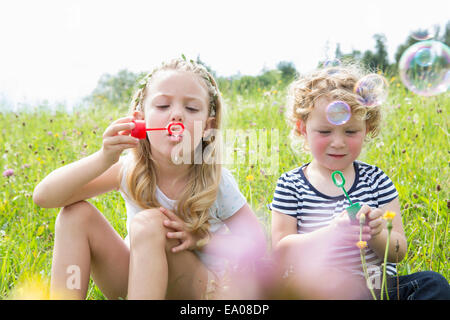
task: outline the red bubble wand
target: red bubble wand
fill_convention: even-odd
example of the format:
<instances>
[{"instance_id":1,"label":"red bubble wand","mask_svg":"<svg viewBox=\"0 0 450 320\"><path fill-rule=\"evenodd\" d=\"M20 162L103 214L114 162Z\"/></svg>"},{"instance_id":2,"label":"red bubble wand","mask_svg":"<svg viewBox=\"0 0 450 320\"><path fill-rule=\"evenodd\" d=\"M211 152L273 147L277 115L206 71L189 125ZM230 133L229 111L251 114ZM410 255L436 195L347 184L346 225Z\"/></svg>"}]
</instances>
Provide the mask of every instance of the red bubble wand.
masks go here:
<instances>
[{"instance_id":1,"label":"red bubble wand","mask_svg":"<svg viewBox=\"0 0 450 320\"><path fill-rule=\"evenodd\" d=\"M165 128L146 128L145 124L145 120L134 120L131 122L135 123L135 127L131 132L131 136L140 139L145 139L146 137L146 131L167 130L170 135L180 135L184 132L184 127L183 123L179 122L175 122L171 123ZM174 132L173 127L179 128L180 129L175 131Z\"/></svg>"}]
</instances>

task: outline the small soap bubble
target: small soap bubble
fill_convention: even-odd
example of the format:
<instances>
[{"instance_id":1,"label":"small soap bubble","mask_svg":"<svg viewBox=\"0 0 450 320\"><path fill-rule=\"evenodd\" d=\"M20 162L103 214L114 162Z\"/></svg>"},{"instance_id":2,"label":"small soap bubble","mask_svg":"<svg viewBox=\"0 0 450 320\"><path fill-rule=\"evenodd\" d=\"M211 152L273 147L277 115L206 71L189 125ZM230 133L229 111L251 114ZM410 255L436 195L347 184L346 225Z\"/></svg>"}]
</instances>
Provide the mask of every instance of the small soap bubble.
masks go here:
<instances>
[{"instance_id":1,"label":"small soap bubble","mask_svg":"<svg viewBox=\"0 0 450 320\"><path fill-rule=\"evenodd\" d=\"M334 67L339 66L341 65L341 61L339 59L335 58L336 59L328 59L323 62L323 67Z\"/></svg>"},{"instance_id":2,"label":"small soap bubble","mask_svg":"<svg viewBox=\"0 0 450 320\"><path fill-rule=\"evenodd\" d=\"M426 96L433 96L448 91L450 83L450 52L449 47L438 41L430 40L416 43L407 49L400 58L399 65L399 71L400 77L404 85L411 91L419 95Z\"/></svg>"},{"instance_id":3,"label":"small soap bubble","mask_svg":"<svg viewBox=\"0 0 450 320\"><path fill-rule=\"evenodd\" d=\"M431 66L435 58L435 55L432 49L427 47L425 47L418 50L415 56L416 63L423 67Z\"/></svg>"},{"instance_id":4,"label":"small soap bubble","mask_svg":"<svg viewBox=\"0 0 450 320\"><path fill-rule=\"evenodd\" d=\"M368 106L373 106L380 105L385 102L388 94L388 84L385 78L378 74L370 74L363 77L356 83L354 88L354 92L357 96L358 101L363 105Z\"/></svg>"},{"instance_id":5,"label":"small soap bubble","mask_svg":"<svg viewBox=\"0 0 450 320\"><path fill-rule=\"evenodd\" d=\"M327 119L331 124L336 125L340 125L344 124L350 119L351 115L351 110L348 104L342 101L334 101L327 106L326 113Z\"/></svg>"}]
</instances>

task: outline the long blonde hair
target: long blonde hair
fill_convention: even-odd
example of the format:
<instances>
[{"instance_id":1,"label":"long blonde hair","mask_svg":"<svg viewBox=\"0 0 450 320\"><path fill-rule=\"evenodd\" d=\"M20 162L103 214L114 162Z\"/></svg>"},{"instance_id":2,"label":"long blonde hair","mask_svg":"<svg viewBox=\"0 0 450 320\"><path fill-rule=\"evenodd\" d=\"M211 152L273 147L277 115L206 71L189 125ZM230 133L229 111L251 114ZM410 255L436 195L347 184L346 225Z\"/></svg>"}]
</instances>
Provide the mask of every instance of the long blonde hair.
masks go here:
<instances>
[{"instance_id":1,"label":"long blonde hair","mask_svg":"<svg viewBox=\"0 0 450 320\"><path fill-rule=\"evenodd\" d=\"M175 213L185 221L189 230L198 234L205 240L209 240L209 210L212 206L216 198L221 176L221 161L203 161L199 163L190 164L187 184L177 203ZM133 148L131 152L135 160L129 164L127 171L126 184L130 193L129 196L141 207L145 209L161 206L155 197L156 185L156 168L151 152L151 146L148 139L141 139L138 148ZM146 97L147 89L151 85L153 76L160 71L171 70L190 72L199 76L200 81L204 81L208 90L210 99L209 104L209 117L216 117L212 124L213 129L220 129L222 110L222 103L218 87L212 75L201 65L193 61L188 61L184 59L174 59L161 65L148 74L139 84L139 88L135 93L131 102L129 111L131 115L137 110L144 112L143 103ZM213 150L210 156L217 160L221 155L220 139L210 139L210 141L203 140L198 148Z\"/></svg>"}]
</instances>

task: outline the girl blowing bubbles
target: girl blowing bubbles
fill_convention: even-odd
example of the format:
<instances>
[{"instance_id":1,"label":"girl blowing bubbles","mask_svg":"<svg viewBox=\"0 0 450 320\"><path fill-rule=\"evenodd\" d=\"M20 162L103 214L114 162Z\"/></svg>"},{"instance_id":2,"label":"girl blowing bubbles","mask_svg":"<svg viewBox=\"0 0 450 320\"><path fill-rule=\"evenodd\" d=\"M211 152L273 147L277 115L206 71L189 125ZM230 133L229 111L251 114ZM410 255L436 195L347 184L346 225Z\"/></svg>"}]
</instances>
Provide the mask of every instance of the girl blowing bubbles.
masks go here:
<instances>
[{"instance_id":1,"label":"girl blowing bubbles","mask_svg":"<svg viewBox=\"0 0 450 320\"><path fill-rule=\"evenodd\" d=\"M395 262L403 260L406 252L406 239L404 234L397 190L387 175L377 167L357 160L367 136L374 136L379 132L380 116L380 105L365 106L360 103L363 99L354 92L354 87L364 74L356 67L345 66L320 69L295 81L291 86L288 120L293 124L293 137L303 137L306 149L312 153L312 161L283 174L278 180L272 204L272 244L275 254L278 258L281 275L299 296L309 298L360 298L368 296L364 285L360 254L356 244L359 239L359 225L352 224L345 209L350 204L341 189L332 184L331 173L339 169L345 177L345 187L352 201L364 204L357 214L357 222L361 214L365 214L367 224L363 227L362 240L367 242L368 246L365 250L367 268L375 286L379 283L388 232L383 215L388 210L395 213L388 254L387 275L396 276ZM400 277L400 299L438 297L444 292L438 288L448 288L448 283L439 274L426 272ZM345 123L338 125L328 122L326 108L334 101L342 101L349 105L352 117ZM443 284L432 291L422 289L413 290L413 280L430 284L429 280ZM388 284L391 299L397 297L396 280L394 277Z\"/></svg>"},{"instance_id":2,"label":"girl blowing bubbles","mask_svg":"<svg viewBox=\"0 0 450 320\"><path fill-rule=\"evenodd\" d=\"M62 207L55 224L56 232L52 267L51 294L82 299L86 296L90 275L107 298L150 299L197 299L214 297L214 286L223 274L226 261L220 256L211 255L210 247L218 248L230 258L236 258L232 250L238 246L264 254L265 237L256 217L246 202L231 174L216 161L175 164L172 160L173 150L181 143L186 143L194 150L213 146L213 156L219 156L219 140L201 139L213 130L220 128L222 105L216 82L204 67L193 62L177 59L164 64L149 74L141 84L133 99L129 116L114 121L103 133L103 147L94 154L52 172L36 187L33 197L35 203L43 207ZM126 205L128 234L124 241L96 208L84 200L112 190L120 190ZM148 128L165 127L174 122L182 122L185 128L182 135L170 135L165 131L152 131L141 141L129 136L134 126L133 119L144 119ZM81 279L79 288L68 288L67 283L67 267L79 266ZM194 135L194 124L201 125L202 135ZM124 149L131 149L131 153L120 157ZM231 231L227 235L220 232L227 228Z\"/></svg>"}]
</instances>

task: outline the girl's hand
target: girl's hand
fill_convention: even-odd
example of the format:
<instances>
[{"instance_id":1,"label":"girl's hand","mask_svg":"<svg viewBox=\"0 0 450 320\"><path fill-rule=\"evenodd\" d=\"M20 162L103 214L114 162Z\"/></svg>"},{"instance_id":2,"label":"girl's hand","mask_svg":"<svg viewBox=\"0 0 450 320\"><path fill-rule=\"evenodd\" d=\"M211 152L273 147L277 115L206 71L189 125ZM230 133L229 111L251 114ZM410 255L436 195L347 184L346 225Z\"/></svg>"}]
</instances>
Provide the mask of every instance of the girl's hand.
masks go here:
<instances>
[{"instance_id":1,"label":"girl's hand","mask_svg":"<svg viewBox=\"0 0 450 320\"><path fill-rule=\"evenodd\" d=\"M131 122L134 118L131 116L118 119L108 126L103 135L103 144L101 150L101 152L106 162L110 165L112 165L118 161L123 150L136 147L140 141L138 139L130 136L131 130L134 128L135 124Z\"/></svg>"},{"instance_id":2,"label":"girl's hand","mask_svg":"<svg viewBox=\"0 0 450 320\"><path fill-rule=\"evenodd\" d=\"M386 225L386 224L383 218L382 220L383 211L378 208L374 209L371 209L371 210L366 216L367 221L370 228L370 233L372 237L373 238L379 235Z\"/></svg>"},{"instance_id":3,"label":"girl's hand","mask_svg":"<svg viewBox=\"0 0 450 320\"><path fill-rule=\"evenodd\" d=\"M173 229L177 231L173 232L168 232L166 237L173 239L177 239L180 241L180 245L173 247L171 251L175 253L184 250L193 250L197 248L197 241L200 240L197 236L187 230L185 222L180 218L174 214L174 213L163 207L159 207L160 211L169 219L163 221L164 226Z\"/></svg>"},{"instance_id":4,"label":"girl's hand","mask_svg":"<svg viewBox=\"0 0 450 320\"><path fill-rule=\"evenodd\" d=\"M348 215L347 211L344 211L330 223L330 227L336 240L339 245L354 246L360 239L360 226L351 223L350 217ZM371 237L370 232L370 227L367 226L363 226L362 233L362 241L369 241ZM363 212L364 207L357 213L357 219L359 219L359 214Z\"/></svg>"}]
</instances>

